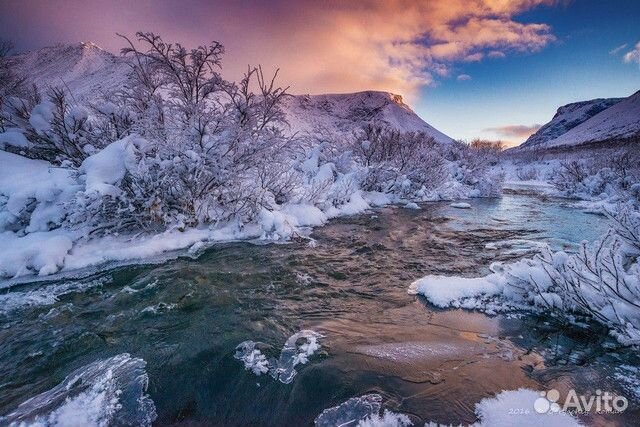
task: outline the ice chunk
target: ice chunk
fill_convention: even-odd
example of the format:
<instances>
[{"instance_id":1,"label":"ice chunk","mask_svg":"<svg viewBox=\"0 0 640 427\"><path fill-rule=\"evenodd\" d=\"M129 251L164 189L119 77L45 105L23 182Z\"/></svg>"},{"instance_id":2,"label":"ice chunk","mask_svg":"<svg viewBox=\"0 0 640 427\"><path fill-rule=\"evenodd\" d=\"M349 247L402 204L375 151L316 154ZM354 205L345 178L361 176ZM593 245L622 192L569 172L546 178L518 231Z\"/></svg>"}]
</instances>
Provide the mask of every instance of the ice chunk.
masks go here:
<instances>
[{"instance_id":1,"label":"ice chunk","mask_svg":"<svg viewBox=\"0 0 640 427\"><path fill-rule=\"evenodd\" d=\"M455 208L462 209L471 209L471 205L469 203L463 202L454 202L456 203L451 203L450 206Z\"/></svg>"},{"instance_id":2,"label":"ice chunk","mask_svg":"<svg viewBox=\"0 0 640 427\"><path fill-rule=\"evenodd\" d=\"M382 396L378 394L368 394L358 397L351 398L336 407L325 409L321 414L316 417L315 422L316 427L357 426L359 422L373 415L378 415L382 406Z\"/></svg>"},{"instance_id":3,"label":"ice chunk","mask_svg":"<svg viewBox=\"0 0 640 427\"><path fill-rule=\"evenodd\" d=\"M295 367L300 364L304 364L308 363L309 357L313 355L321 346L318 341L322 337L319 333L309 330L302 330L288 338L280 353L279 359L273 358L267 361L266 357L257 347L258 343L249 340L243 342L236 347L236 352L234 356L237 360L241 360L247 370L251 370L254 374L259 375L269 372L273 378L285 384L291 383L297 374Z\"/></svg>"},{"instance_id":4,"label":"ice chunk","mask_svg":"<svg viewBox=\"0 0 640 427\"><path fill-rule=\"evenodd\" d=\"M147 394L148 378L145 368L146 363L142 359L132 358L129 354L123 353L107 359L94 362L75 371L66 377L64 381L55 387L22 403L16 410L4 417L0 417L0 424L14 426L30 425L45 426L82 426L86 427L114 425L150 426L157 416L154 403Z\"/></svg>"},{"instance_id":5,"label":"ice chunk","mask_svg":"<svg viewBox=\"0 0 640 427\"><path fill-rule=\"evenodd\" d=\"M258 349L256 349L256 342L248 340L243 342L236 347L236 352L234 356L237 360L240 360L244 363L245 369L250 370L257 375L266 374L269 370L269 363L263 353Z\"/></svg>"},{"instance_id":6,"label":"ice chunk","mask_svg":"<svg viewBox=\"0 0 640 427\"><path fill-rule=\"evenodd\" d=\"M321 347L317 340L323 336L311 330L302 330L291 336L286 342L280 354L278 361L272 364L271 374L273 378L277 379L284 384L289 384L297 374L295 367L299 364L306 364L309 358ZM303 344L298 344L298 340L304 340Z\"/></svg>"},{"instance_id":7,"label":"ice chunk","mask_svg":"<svg viewBox=\"0 0 640 427\"><path fill-rule=\"evenodd\" d=\"M352 398L335 407L324 410L314 421L317 427L405 427L413 425L408 416L387 410L381 415L379 414L381 409L382 401L382 397L378 394L369 394L358 397Z\"/></svg>"}]
</instances>

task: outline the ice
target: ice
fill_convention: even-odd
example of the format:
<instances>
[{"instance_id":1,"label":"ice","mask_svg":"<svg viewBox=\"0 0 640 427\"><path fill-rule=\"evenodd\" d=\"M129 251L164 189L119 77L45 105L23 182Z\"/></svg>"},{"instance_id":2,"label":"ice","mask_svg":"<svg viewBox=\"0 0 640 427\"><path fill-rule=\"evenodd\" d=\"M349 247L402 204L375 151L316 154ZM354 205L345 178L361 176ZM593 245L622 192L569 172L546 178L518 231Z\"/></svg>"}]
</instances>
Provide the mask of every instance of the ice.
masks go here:
<instances>
[{"instance_id":1,"label":"ice","mask_svg":"<svg viewBox=\"0 0 640 427\"><path fill-rule=\"evenodd\" d=\"M250 340L242 342L236 348L235 358L243 362L245 369L250 370L256 375L260 375L269 372L273 378L285 384L290 384L294 379L297 374L295 366L308 363L310 357L322 347L318 341L323 336L316 332L311 330L302 330L287 339L282 349L278 359L272 358L268 360L261 350L257 348L260 344Z\"/></svg>"},{"instance_id":2,"label":"ice","mask_svg":"<svg viewBox=\"0 0 640 427\"><path fill-rule=\"evenodd\" d=\"M124 353L107 359L96 361L73 372L61 383L52 389L27 400L7 416L0 418L0 424L19 427L28 425L53 427L58 426L81 426L85 427L119 425L151 426L156 417L155 405L147 394L148 378L145 368L145 362L141 359L133 358L128 354Z\"/></svg>"},{"instance_id":3,"label":"ice","mask_svg":"<svg viewBox=\"0 0 640 427\"><path fill-rule=\"evenodd\" d=\"M369 394L358 397L351 398L336 407L325 409L321 414L317 416L314 422L316 427L405 427L413 425L408 416L390 411L385 409L381 416L380 412L382 405L382 396L378 394Z\"/></svg>"},{"instance_id":4,"label":"ice","mask_svg":"<svg viewBox=\"0 0 640 427\"><path fill-rule=\"evenodd\" d=\"M450 206L455 208L462 209L471 209L471 205L469 203L463 202L453 202L455 203L451 203Z\"/></svg>"},{"instance_id":5,"label":"ice","mask_svg":"<svg viewBox=\"0 0 640 427\"><path fill-rule=\"evenodd\" d=\"M378 394L369 394L358 397L351 398L336 407L325 409L321 414L316 417L315 422L316 427L331 427L342 426L346 427L357 426L359 422L373 415L378 415L382 406L382 396Z\"/></svg>"},{"instance_id":6,"label":"ice","mask_svg":"<svg viewBox=\"0 0 640 427\"><path fill-rule=\"evenodd\" d=\"M405 205L405 208L410 209L419 210L421 209L419 205L417 203L413 202L410 202Z\"/></svg>"},{"instance_id":7,"label":"ice","mask_svg":"<svg viewBox=\"0 0 640 427\"><path fill-rule=\"evenodd\" d=\"M271 360L271 374L273 378L285 384L291 383L297 374L295 367L300 364L306 364L311 356L321 347L317 340L323 336L316 332L309 330L302 330L287 339L281 351L278 361ZM297 342L303 340L302 345Z\"/></svg>"},{"instance_id":8,"label":"ice","mask_svg":"<svg viewBox=\"0 0 640 427\"><path fill-rule=\"evenodd\" d=\"M240 360L244 363L245 369L250 370L257 375L266 374L269 370L269 363L266 358L266 357L260 350L255 348L257 344L253 341L248 340L243 342L236 347L236 352L234 356L237 360Z\"/></svg>"}]
</instances>

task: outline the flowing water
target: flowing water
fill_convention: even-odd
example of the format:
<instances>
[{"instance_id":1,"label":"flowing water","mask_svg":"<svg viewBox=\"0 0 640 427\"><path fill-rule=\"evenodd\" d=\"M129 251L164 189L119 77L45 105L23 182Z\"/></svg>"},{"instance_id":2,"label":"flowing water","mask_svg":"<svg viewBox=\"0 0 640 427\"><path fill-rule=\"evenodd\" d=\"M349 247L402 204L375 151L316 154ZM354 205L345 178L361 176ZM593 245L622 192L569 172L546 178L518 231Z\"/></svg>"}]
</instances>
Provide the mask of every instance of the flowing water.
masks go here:
<instances>
[{"instance_id":1,"label":"flowing water","mask_svg":"<svg viewBox=\"0 0 640 427\"><path fill-rule=\"evenodd\" d=\"M451 208L447 203L425 203L420 211L389 206L362 215L338 219L313 231L314 245L303 239L287 244L230 243L213 246L196 258L184 257L158 265L137 265L118 268L81 279L18 285L0 294L0 414L10 415L0 424L49 414L49 420L62 415L106 411L113 396L127 409L114 424L140 424L152 418L154 405L157 425L232 425L311 426L318 413L356 396L374 392L382 395L384 407L409 415L414 422L473 423L475 403L502 390L529 389L589 390L599 388L629 394L615 379L621 365L638 366L634 354L613 350L604 332L593 325L565 330L538 317L488 316L475 312L434 309L421 298L406 294L410 282L427 274L476 276L487 273L490 262L516 259L531 252L541 242L572 251L582 239L593 240L607 229L606 218L579 212L560 201L514 194L498 199L474 200L469 210ZM306 329L320 334L320 349L286 374L289 383L247 370L236 356L236 346L248 340L278 367L293 366L283 346L289 337ZM640 415L634 402L624 414L586 417L587 422L604 425L631 425ZM71 388L84 392L79 404L63 403ZM139 399L147 379L150 400Z\"/></svg>"}]
</instances>

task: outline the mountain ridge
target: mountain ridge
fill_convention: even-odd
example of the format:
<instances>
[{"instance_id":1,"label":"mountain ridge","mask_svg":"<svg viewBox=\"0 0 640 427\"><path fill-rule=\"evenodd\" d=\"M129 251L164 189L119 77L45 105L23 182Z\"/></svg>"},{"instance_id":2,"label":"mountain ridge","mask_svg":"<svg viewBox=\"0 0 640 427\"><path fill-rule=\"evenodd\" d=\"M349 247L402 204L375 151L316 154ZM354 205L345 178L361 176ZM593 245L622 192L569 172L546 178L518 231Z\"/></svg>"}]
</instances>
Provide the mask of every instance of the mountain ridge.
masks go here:
<instances>
[{"instance_id":1,"label":"mountain ridge","mask_svg":"<svg viewBox=\"0 0 640 427\"><path fill-rule=\"evenodd\" d=\"M454 140L436 129L421 118L405 103L400 95L379 91L364 91L352 93L308 95L292 95L286 98L284 105L285 112L289 125L285 131L293 133L317 133L327 132L338 137L350 134L356 129L366 124L373 123L381 124L405 131L417 131L424 132L440 143L449 143ZM12 56L7 59L18 75L25 77L29 83L34 83L42 92L50 86L66 86L76 99L89 102L99 96L122 86L128 80L131 71L126 59L104 50L90 42L69 44L60 44Z\"/></svg>"}]
</instances>

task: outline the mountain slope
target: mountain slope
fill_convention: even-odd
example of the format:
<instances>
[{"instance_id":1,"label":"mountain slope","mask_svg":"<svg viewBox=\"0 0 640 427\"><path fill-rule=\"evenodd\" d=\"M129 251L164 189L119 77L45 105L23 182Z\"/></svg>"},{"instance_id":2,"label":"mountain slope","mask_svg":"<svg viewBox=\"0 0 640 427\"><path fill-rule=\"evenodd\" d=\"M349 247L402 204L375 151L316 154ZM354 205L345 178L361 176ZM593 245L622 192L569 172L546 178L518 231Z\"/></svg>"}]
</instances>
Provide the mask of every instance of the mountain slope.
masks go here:
<instances>
[{"instance_id":1,"label":"mountain slope","mask_svg":"<svg viewBox=\"0 0 640 427\"><path fill-rule=\"evenodd\" d=\"M528 138L520 147L534 148L559 137L604 110L614 105L625 98L614 98L604 99L603 98L568 104L563 106L558 109L552 120L543 126L535 133Z\"/></svg>"},{"instance_id":2,"label":"mountain slope","mask_svg":"<svg viewBox=\"0 0 640 427\"><path fill-rule=\"evenodd\" d=\"M453 140L425 122L405 104L400 96L384 92L369 91L350 94L312 95L299 95L288 97L285 102L285 111L289 125L287 132L304 134L309 133L337 136L349 134L367 123L383 124L404 131L422 131L433 137L437 142L448 143ZM36 84L42 92L51 86L66 86L77 100L91 101L102 94L121 87L129 79L130 69L126 59L112 54L91 43L79 43L67 45L59 45L17 55L7 59L17 74L26 78L27 82Z\"/></svg>"},{"instance_id":3,"label":"mountain slope","mask_svg":"<svg viewBox=\"0 0 640 427\"><path fill-rule=\"evenodd\" d=\"M42 93L50 87L67 87L77 100L91 100L104 93L118 88L129 78L130 68L124 59L101 49L93 43L76 43L78 44L58 45L24 53L7 58L8 62L18 76L26 78L27 82L35 84Z\"/></svg>"},{"instance_id":4,"label":"mountain slope","mask_svg":"<svg viewBox=\"0 0 640 427\"><path fill-rule=\"evenodd\" d=\"M614 139L626 139L640 136L640 91L639 91L595 115L586 121L560 136L547 142L545 146L552 147L577 145L594 142L608 141Z\"/></svg>"},{"instance_id":5,"label":"mountain slope","mask_svg":"<svg viewBox=\"0 0 640 427\"><path fill-rule=\"evenodd\" d=\"M367 91L348 94L304 95L293 96L287 99L285 107L287 116L292 132L321 134L347 134L359 127L368 123L385 125L399 130L423 132L432 137L438 142L446 144L451 143L452 139L425 122L403 102L401 96L385 92L375 91Z\"/></svg>"}]
</instances>

